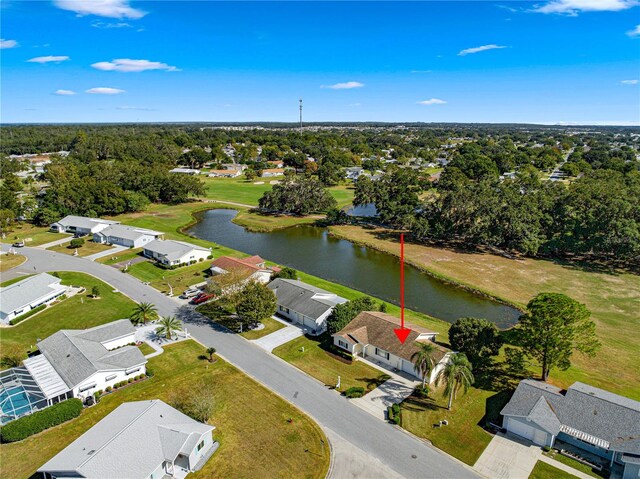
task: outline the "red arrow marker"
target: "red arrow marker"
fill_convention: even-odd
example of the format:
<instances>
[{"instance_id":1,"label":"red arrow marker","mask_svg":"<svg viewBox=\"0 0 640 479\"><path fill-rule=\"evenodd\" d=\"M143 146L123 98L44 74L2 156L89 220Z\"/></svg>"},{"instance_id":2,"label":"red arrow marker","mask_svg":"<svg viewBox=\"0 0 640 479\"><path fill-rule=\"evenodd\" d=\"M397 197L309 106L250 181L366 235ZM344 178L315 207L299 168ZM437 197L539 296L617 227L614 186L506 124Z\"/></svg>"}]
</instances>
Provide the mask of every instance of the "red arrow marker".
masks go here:
<instances>
[{"instance_id":1,"label":"red arrow marker","mask_svg":"<svg viewBox=\"0 0 640 479\"><path fill-rule=\"evenodd\" d=\"M400 295L401 317L401 327L393 330L396 335L403 345L411 331L412 330L405 328L404 315L404 235L405 234L401 233L400 238Z\"/></svg>"}]
</instances>

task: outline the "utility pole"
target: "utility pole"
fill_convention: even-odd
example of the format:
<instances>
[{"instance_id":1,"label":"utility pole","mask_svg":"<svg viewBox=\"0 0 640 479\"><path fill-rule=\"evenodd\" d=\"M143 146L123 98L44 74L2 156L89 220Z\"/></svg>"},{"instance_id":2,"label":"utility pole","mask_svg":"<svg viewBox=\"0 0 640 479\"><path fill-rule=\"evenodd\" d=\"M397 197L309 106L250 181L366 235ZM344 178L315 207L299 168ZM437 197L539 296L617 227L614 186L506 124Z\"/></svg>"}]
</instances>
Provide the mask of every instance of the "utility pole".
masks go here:
<instances>
[{"instance_id":1,"label":"utility pole","mask_svg":"<svg viewBox=\"0 0 640 479\"><path fill-rule=\"evenodd\" d=\"M303 123L303 100L301 99L299 99L299 125L300 133L302 133Z\"/></svg>"}]
</instances>

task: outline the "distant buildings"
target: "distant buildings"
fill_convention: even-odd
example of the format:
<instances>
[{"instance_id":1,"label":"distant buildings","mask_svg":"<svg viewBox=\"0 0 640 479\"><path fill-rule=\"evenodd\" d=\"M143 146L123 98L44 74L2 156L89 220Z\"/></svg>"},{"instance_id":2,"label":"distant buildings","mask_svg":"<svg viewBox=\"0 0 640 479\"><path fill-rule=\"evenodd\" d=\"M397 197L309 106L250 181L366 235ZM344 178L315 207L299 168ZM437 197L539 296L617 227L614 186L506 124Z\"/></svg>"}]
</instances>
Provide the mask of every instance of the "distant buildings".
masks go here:
<instances>
[{"instance_id":1,"label":"distant buildings","mask_svg":"<svg viewBox=\"0 0 640 479\"><path fill-rule=\"evenodd\" d=\"M207 173L209 177L235 178L242 175L242 169L226 169L224 170L211 170Z\"/></svg>"},{"instance_id":2,"label":"distant buildings","mask_svg":"<svg viewBox=\"0 0 640 479\"><path fill-rule=\"evenodd\" d=\"M266 169L262 170L262 175L260 176L264 178L269 177L279 176L283 175L285 170L282 168L272 168L270 169Z\"/></svg>"},{"instance_id":3,"label":"distant buildings","mask_svg":"<svg viewBox=\"0 0 640 479\"><path fill-rule=\"evenodd\" d=\"M117 221L104 220L99 218L92 218L80 216L69 215L50 225L50 230L54 232L65 233L63 232L86 235L90 235L101 231L109 226L121 223Z\"/></svg>"},{"instance_id":4,"label":"distant buildings","mask_svg":"<svg viewBox=\"0 0 640 479\"><path fill-rule=\"evenodd\" d=\"M6 287L0 288L0 322L7 324L13 319L27 313L32 310L42 305L47 304L67 293L68 287L62 285L60 279L46 273L42 273L37 275L29 277Z\"/></svg>"},{"instance_id":5,"label":"distant buildings","mask_svg":"<svg viewBox=\"0 0 640 479\"><path fill-rule=\"evenodd\" d=\"M186 168L182 167L178 167L171 170L170 169L170 173L184 174L191 175L197 175L201 174L199 169Z\"/></svg>"}]
</instances>

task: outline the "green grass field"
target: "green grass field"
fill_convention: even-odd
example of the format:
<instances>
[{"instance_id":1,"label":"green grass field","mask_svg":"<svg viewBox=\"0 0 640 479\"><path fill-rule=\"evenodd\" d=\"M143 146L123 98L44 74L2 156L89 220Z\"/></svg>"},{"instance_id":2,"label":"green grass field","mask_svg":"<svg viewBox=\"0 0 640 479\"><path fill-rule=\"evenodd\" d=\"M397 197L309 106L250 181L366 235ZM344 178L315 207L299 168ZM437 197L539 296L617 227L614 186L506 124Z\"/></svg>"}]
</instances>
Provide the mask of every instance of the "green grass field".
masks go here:
<instances>
[{"instance_id":1,"label":"green grass field","mask_svg":"<svg viewBox=\"0 0 640 479\"><path fill-rule=\"evenodd\" d=\"M0 239L0 242L5 243L13 243L17 241L24 241L26 246L37 246L61 239L67 236L71 239L71 235L62 234L49 232L48 228L44 227L37 227L27 223L21 223L16 225L12 226L11 230L6 234L6 238Z\"/></svg>"},{"instance_id":2,"label":"green grass field","mask_svg":"<svg viewBox=\"0 0 640 479\"><path fill-rule=\"evenodd\" d=\"M0 344L4 346L15 344L19 345L25 353L35 347L37 338L43 339L47 337L61 329L85 329L119 319L128 318L136 303L120 293L114 293L111 287L96 278L82 273L66 272L57 273L65 285L81 286L87 288L85 292L66 299L59 303L10 328L3 329ZM93 286L97 286L100 290L100 299L91 299L90 294Z\"/></svg>"},{"instance_id":3,"label":"green grass field","mask_svg":"<svg viewBox=\"0 0 640 479\"><path fill-rule=\"evenodd\" d=\"M145 282L149 282L151 286L166 294L170 289L169 284L173 290L173 294L177 296L194 284L205 282L208 275L208 269L211 265L209 260L192 265L178 268L173 270L161 268L154 263L149 261L140 262L132 265L128 268L127 272L133 276Z\"/></svg>"},{"instance_id":4,"label":"green grass field","mask_svg":"<svg viewBox=\"0 0 640 479\"><path fill-rule=\"evenodd\" d=\"M140 350L143 355L147 355L152 353L156 350L146 343L143 342L142 344L138 346Z\"/></svg>"},{"instance_id":5,"label":"green grass field","mask_svg":"<svg viewBox=\"0 0 640 479\"><path fill-rule=\"evenodd\" d=\"M83 257L102 252L113 248L108 245L85 240L85 243L81 247L77 248L72 248L67 242L61 245L57 245L46 249L56 252L71 255L73 255L76 250L78 251L78 256Z\"/></svg>"},{"instance_id":6,"label":"green grass field","mask_svg":"<svg viewBox=\"0 0 640 479\"><path fill-rule=\"evenodd\" d=\"M249 340L253 340L258 339L281 329L285 327L285 325L271 318L266 318L260 322L265 326L263 329L246 331L240 334L244 337Z\"/></svg>"},{"instance_id":7,"label":"green grass field","mask_svg":"<svg viewBox=\"0 0 640 479\"><path fill-rule=\"evenodd\" d=\"M369 391L381 384L390 377L379 370L370 366L362 361L349 361L333 353L329 345L331 338L326 334L318 338L312 338L303 336L276 348L272 353L292 364L303 371L319 380L329 387L336 387L339 375L341 380L340 392L352 387L362 387Z\"/></svg>"},{"instance_id":8,"label":"green grass field","mask_svg":"<svg viewBox=\"0 0 640 479\"><path fill-rule=\"evenodd\" d=\"M564 471L542 461L538 461L535 466L530 475L529 474L529 479L575 479L576 476L570 474Z\"/></svg>"},{"instance_id":9,"label":"green grass field","mask_svg":"<svg viewBox=\"0 0 640 479\"><path fill-rule=\"evenodd\" d=\"M122 403L128 401L160 399L170 403L173 398L185 395L197 388L206 388L215 398L215 410L209 422L216 427L213 433L214 439L220 442L220 448L200 471L189 476L196 478L212 478L295 477L317 479L325 477L329 464L329 444L321 430L308 416L219 358L213 364L198 357L206 354L204 348L194 341L187 341L166 347L163 354L151 359L147 366L155 375L150 379L103 397L98 405L85 409L78 418L17 443L0 445L0 477L30 478L39 467Z\"/></svg>"},{"instance_id":10,"label":"green grass field","mask_svg":"<svg viewBox=\"0 0 640 479\"><path fill-rule=\"evenodd\" d=\"M28 259L26 257L18 254L2 254L0 257L0 272L7 271L20 265Z\"/></svg>"}]
</instances>

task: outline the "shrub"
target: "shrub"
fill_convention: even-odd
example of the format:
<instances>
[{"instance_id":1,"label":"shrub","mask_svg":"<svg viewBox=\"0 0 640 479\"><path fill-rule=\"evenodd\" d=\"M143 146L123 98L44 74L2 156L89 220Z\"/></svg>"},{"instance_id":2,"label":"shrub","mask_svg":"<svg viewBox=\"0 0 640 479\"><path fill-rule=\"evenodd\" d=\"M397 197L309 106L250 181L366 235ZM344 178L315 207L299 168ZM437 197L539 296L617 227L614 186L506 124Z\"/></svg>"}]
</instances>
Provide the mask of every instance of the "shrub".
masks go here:
<instances>
[{"instance_id":1,"label":"shrub","mask_svg":"<svg viewBox=\"0 0 640 479\"><path fill-rule=\"evenodd\" d=\"M344 393L345 396L349 398L358 398L363 396L365 392L364 388L362 387L352 387L347 389Z\"/></svg>"},{"instance_id":2,"label":"shrub","mask_svg":"<svg viewBox=\"0 0 640 479\"><path fill-rule=\"evenodd\" d=\"M43 304L18 317L11 320L10 320L9 324L11 325L15 325L41 311L47 307L47 305Z\"/></svg>"},{"instance_id":3,"label":"shrub","mask_svg":"<svg viewBox=\"0 0 640 479\"><path fill-rule=\"evenodd\" d=\"M416 397L421 398L425 398L428 396L429 390L428 386L422 387L422 385L420 385L415 388L414 393Z\"/></svg>"},{"instance_id":4,"label":"shrub","mask_svg":"<svg viewBox=\"0 0 640 479\"><path fill-rule=\"evenodd\" d=\"M207 258L209 260L213 259L213 255L208 255Z\"/></svg>"},{"instance_id":5,"label":"shrub","mask_svg":"<svg viewBox=\"0 0 640 479\"><path fill-rule=\"evenodd\" d=\"M546 445L544 446L542 447L544 448L542 448L544 452L549 452L551 451L551 447Z\"/></svg>"},{"instance_id":6,"label":"shrub","mask_svg":"<svg viewBox=\"0 0 640 479\"><path fill-rule=\"evenodd\" d=\"M153 377L154 375L154 374L153 370L147 367L146 370L146 375L149 377Z\"/></svg>"},{"instance_id":7,"label":"shrub","mask_svg":"<svg viewBox=\"0 0 640 479\"><path fill-rule=\"evenodd\" d=\"M107 386L109 387L106 387L105 391L108 393L110 393L112 391L112 387L111 386Z\"/></svg>"},{"instance_id":8,"label":"shrub","mask_svg":"<svg viewBox=\"0 0 640 479\"><path fill-rule=\"evenodd\" d=\"M388 415L388 419L391 423L396 424L400 424L401 415L400 414L400 406L397 404L393 404L392 406L388 407L387 411Z\"/></svg>"},{"instance_id":9,"label":"shrub","mask_svg":"<svg viewBox=\"0 0 640 479\"><path fill-rule=\"evenodd\" d=\"M61 402L45 409L20 418L5 425L0 428L0 441L6 443L19 441L52 427L63 423L80 415L83 407L81 399L73 398Z\"/></svg>"},{"instance_id":10,"label":"shrub","mask_svg":"<svg viewBox=\"0 0 640 479\"><path fill-rule=\"evenodd\" d=\"M78 248L82 247L85 243L84 239L80 238L76 238L71 240L70 245L71 248Z\"/></svg>"}]
</instances>

